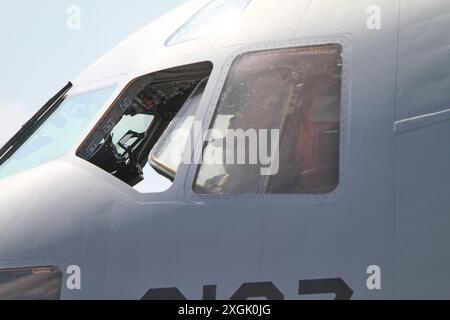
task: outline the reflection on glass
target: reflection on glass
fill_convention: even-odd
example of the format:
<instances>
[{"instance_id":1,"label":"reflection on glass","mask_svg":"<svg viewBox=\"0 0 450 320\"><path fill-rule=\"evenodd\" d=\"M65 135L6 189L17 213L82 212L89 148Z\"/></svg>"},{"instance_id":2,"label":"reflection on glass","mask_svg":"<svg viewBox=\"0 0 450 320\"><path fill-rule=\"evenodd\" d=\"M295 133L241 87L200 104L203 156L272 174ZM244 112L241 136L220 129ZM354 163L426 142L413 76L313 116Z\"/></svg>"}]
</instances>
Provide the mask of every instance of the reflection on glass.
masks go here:
<instances>
[{"instance_id":1,"label":"reflection on glass","mask_svg":"<svg viewBox=\"0 0 450 320\"><path fill-rule=\"evenodd\" d=\"M56 300L60 299L62 275L58 268L52 267L41 267L37 268L30 268L16 269L0 270L0 300Z\"/></svg>"},{"instance_id":2,"label":"reflection on glass","mask_svg":"<svg viewBox=\"0 0 450 320\"><path fill-rule=\"evenodd\" d=\"M235 25L238 18L252 0L214 0L202 9L187 22L174 34L170 37L166 43L167 46L174 45L186 41L211 36Z\"/></svg>"},{"instance_id":3,"label":"reflection on glass","mask_svg":"<svg viewBox=\"0 0 450 320\"><path fill-rule=\"evenodd\" d=\"M97 91L64 98L59 103L60 105L17 151L0 167L0 179L27 170L31 169L62 156L80 139L85 129L98 113L100 109L113 92L115 88L105 88Z\"/></svg>"},{"instance_id":4,"label":"reflection on glass","mask_svg":"<svg viewBox=\"0 0 450 320\"><path fill-rule=\"evenodd\" d=\"M337 187L339 178L340 116L342 64L341 45L325 45L309 47L285 49L248 53L238 57L232 66L219 101L212 128L221 133L221 137L210 135L202 154L223 154L223 163L203 163L198 171L195 188L196 192L206 194L256 194L260 193L289 194L320 194L329 193ZM276 174L262 175L261 145L269 145L270 156L280 166ZM232 133L237 130L248 133L253 133L258 141L229 144L220 140L235 139ZM259 157L258 161L242 163L236 161L229 163L229 154L235 155L241 153L248 159ZM264 139L263 132L279 132L279 141L274 142L270 139ZM259 150L253 151L256 145Z\"/></svg>"},{"instance_id":5,"label":"reflection on glass","mask_svg":"<svg viewBox=\"0 0 450 320\"><path fill-rule=\"evenodd\" d=\"M162 169L173 178L183 160L182 157L186 144L189 140L190 136L190 131L194 122L196 111L205 90L208 79L204 79L196 88L175 117L156 145L150 157L152 162Z\"/></svg>"}]
</instances>

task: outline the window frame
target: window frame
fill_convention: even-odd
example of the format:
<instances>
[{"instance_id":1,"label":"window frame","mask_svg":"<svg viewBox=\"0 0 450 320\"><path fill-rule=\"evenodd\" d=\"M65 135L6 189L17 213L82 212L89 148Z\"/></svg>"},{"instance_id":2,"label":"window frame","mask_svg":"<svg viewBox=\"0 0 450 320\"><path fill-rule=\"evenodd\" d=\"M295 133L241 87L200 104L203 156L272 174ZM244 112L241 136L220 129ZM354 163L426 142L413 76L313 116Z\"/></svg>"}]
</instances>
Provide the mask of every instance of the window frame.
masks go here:
<instances>
[{"instance_id":1,"label":"window frame","mask_svg":"<svg viewBox=\"0 0 450 320\"><path fill-rule=\"evenodd\" d=\"M327 45L341 45L342 65L341 92L340 121L339 168L339 179L337 187L331 193L321 194L260 194L256 193L236 194L202 194L195 192L195 185L197 177L201 164L192 164L189 166L185 188L185 193L187 197L195 201L222 200L268 199L301 200L305 203L316 203L333 202L341 196L347 184L347 160L349 141L349 134L350 126L348 118L349 110L349 74L350 70L349 65L351 58L350 41L349 36L336 36L330 37L261 44L246 46L242 47L230 55L223 65L221 73L216 82L214 91L210 99L207 111L202 120L204 124L204 129L210 129L214 121L215 115L219 106L219 101L221 96L233 63L242 55L250 53L283 49L304 48ZM203 141L196 141L194 146L200 150L203 150L204 145Z\"/></svg>"}]
</instances>

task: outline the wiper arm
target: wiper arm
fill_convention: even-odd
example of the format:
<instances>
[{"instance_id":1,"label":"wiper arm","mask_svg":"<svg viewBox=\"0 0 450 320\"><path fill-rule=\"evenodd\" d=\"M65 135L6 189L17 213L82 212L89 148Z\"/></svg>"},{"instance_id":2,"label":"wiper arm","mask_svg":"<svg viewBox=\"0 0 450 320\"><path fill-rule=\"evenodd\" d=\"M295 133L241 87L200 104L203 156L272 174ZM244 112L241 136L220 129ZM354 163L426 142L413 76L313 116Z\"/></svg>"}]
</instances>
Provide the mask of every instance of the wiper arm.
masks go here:
<instances>
[{"instance_id":1,"label":"wiper arm","mask_svg":"<svg viewBox=\"0 0 450 320\"><path fill-rule=\"evenodd\" d=\"M13 152L17 148L18 144L24 141L32 132L34 128L36 123L49 111L61 97L65 95L74 85L70 82L62 89L43 106L31 119L27 121L15 135L0 149L0 166L10 157Z\"/></svg>"}]
</instances>

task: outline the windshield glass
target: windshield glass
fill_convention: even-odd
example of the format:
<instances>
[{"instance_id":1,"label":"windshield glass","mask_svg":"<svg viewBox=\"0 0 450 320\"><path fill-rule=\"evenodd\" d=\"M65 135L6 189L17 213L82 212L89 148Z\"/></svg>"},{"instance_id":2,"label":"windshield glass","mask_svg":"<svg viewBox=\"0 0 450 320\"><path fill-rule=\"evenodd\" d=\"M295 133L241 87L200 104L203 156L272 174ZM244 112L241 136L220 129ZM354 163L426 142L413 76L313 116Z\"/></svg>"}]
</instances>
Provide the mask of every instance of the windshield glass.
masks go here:
<instances>
[{"instance_id":1,"label":"windshield glass","mask_svg":"<svg viewBox=\"0 0 450 320\"><path fill-rule=\"evenodd\" d=\"M160 169L173 178L177 172L178 168L182 161L182 154L190 136L190 131L194 122L196 110L199 105L208 81L208 79L203 79L183 106L180 111L175 117L156 145L150 157L150 161Z\"/></svg>"},{"instance_id":2,"label":"windshield glass","mask_svg":"<svg viewBox=\"0 0 450 320\"><path fill-rule=\"evenodd\" d=\"M17 173L23 171L31 169L50 161L58 158L65 154L81 137L88 124L92 121L106 101L111 95L115 88L111 87L92 92L73 96L66 96L59 101L59 105L56 109L45 121L0 168L0 179Z\"/></svg>"},{"instance_id":3,"label":"windshield glass","mask_svg":"<svg viewBox=\"0 0 450 320\"><path fill-rule=\"evenodd\" d=\"M225 30L230 29L230 25L235 25L243 12L252 0L214 0L208 4L197 13L189 20L166 41L166 46L176 45L176 44L187 41L211 36L219 33Z\"/></svg>"}]
</instances>

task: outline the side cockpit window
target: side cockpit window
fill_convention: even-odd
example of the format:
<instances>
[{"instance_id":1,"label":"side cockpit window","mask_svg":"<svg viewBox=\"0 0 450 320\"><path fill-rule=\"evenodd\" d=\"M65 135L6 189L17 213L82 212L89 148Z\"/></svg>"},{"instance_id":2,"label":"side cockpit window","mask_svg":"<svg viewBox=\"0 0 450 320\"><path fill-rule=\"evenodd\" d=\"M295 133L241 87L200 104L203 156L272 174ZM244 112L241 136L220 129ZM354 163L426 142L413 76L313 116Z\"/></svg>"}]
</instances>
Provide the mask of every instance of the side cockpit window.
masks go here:
<instances>
[{"instance_id":1,"label":"side cockpit window","mask_svg":"<svg viewBox=\"0 0 450 320\"><path fill-rule=\"evenodd\" d=\"M198 171L194 188L197 193L206 194L324 194L333 191L339 183L339 160L342 62L340 45L323 45L309 47L281 49L243 54L234 61L220 98L210 133L203 150L204 160ZM221 161L208 161L208 155L221 154Z\"/></svg>"},{"instance_id":2,"label":"side cockpit window","mask_svg":"<svg viewBox=\"0 0 450 320\"><path fill-rule=\"evenodd\" d=\"M170 136L165 132L180 123L187 129L192 123L191 119L201 98L209 76L212 70L212 64L208 62L179 67L150 74L137 79L130 85L95 130L79 149L77 155L97 166L133 187L140 192L161 192L169 188L178 168L166 155L166 148L170 147ZM154 155L151 167L148 162L149 154L155 149ZM178 142L178 152L183 153L183 147ZM167 154L173 155L173 150Z\"/></svg>"},{"instance_id":3,"label":"side cockpit window","mask_svg":"<svg viewBox=\"0 0 450 320\"><path fill-rule=\"evenodd\" d=\"M190 163L190 159L183 159L183 156L184 149L191 138L191 133L190 131L194 123L196 111L204 92L208 79L206 78L200 82L177 114L152 151L150 158L151 166L170 179L174 179L176 173L181 163ZM185 156L190 156L189 151ZM191 147L190 151L192 151L192 144Z\"/></svg>"}]
</instances>

